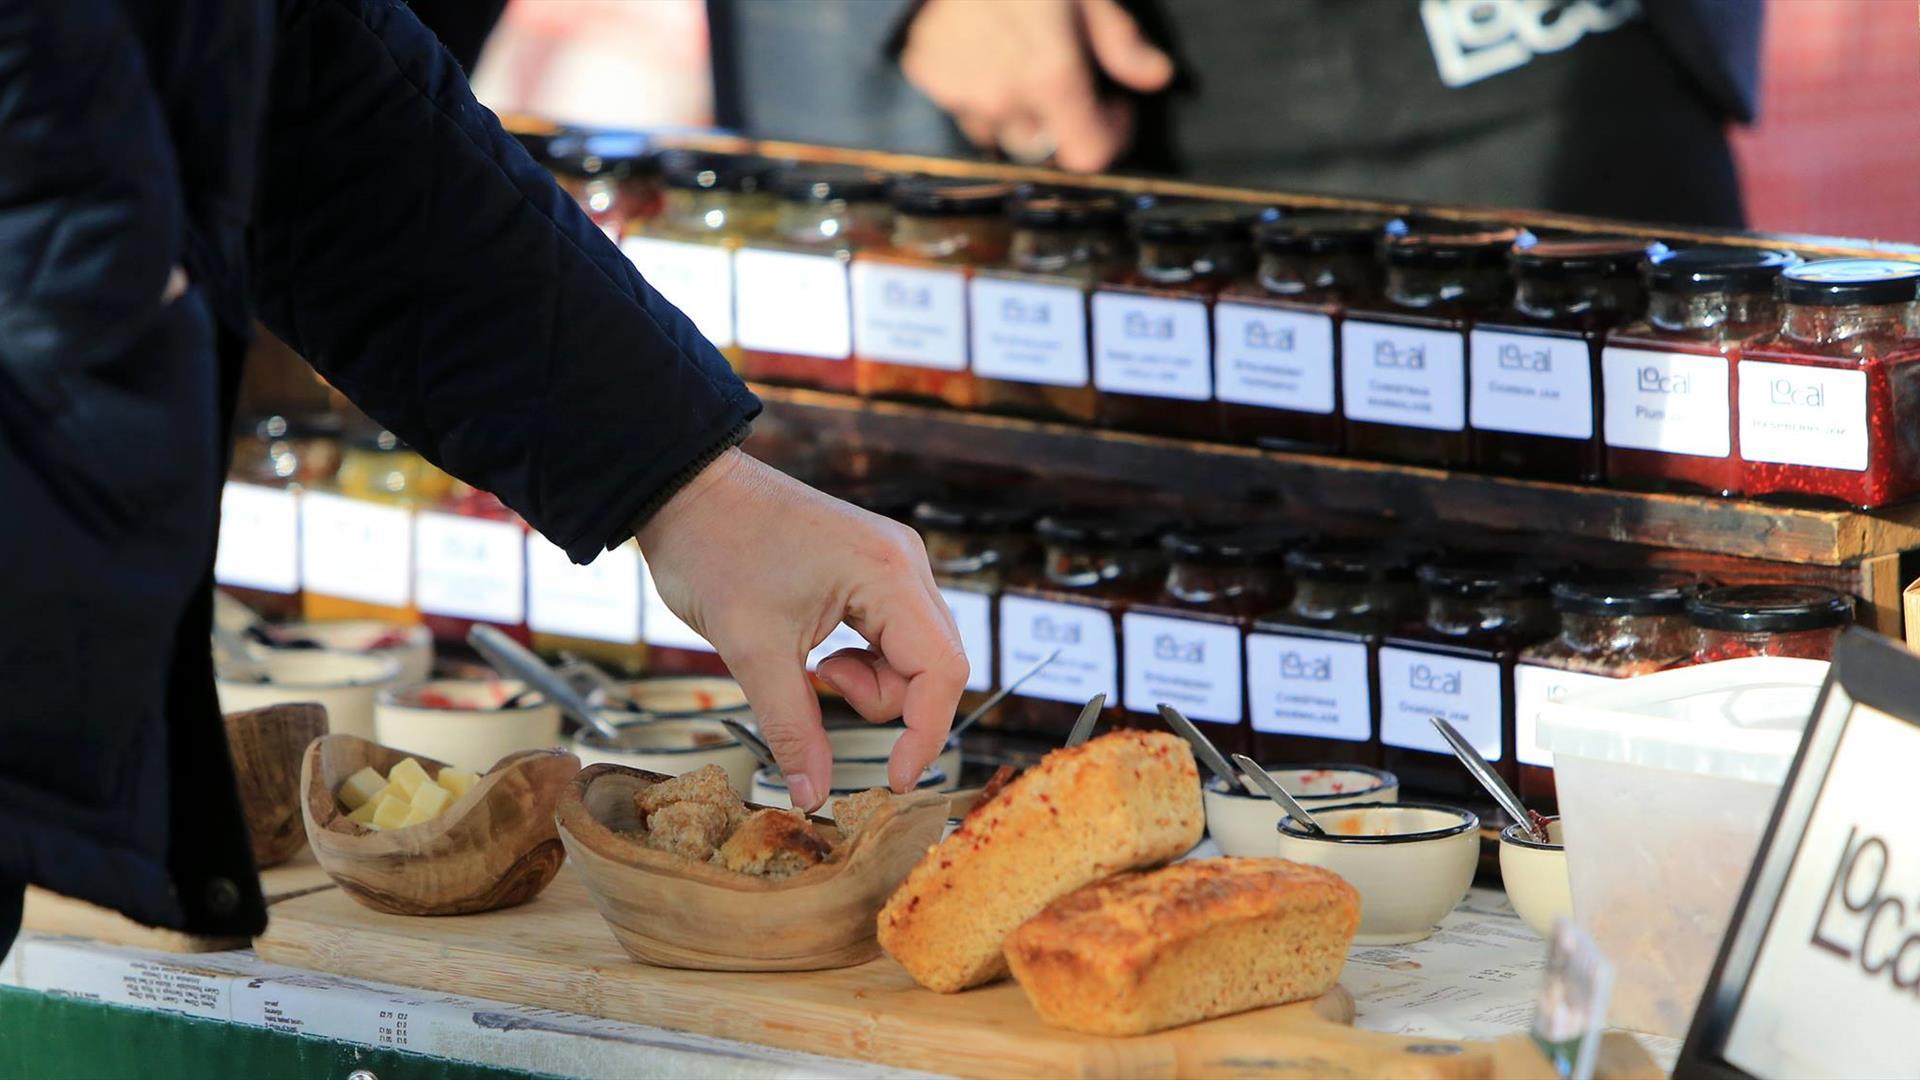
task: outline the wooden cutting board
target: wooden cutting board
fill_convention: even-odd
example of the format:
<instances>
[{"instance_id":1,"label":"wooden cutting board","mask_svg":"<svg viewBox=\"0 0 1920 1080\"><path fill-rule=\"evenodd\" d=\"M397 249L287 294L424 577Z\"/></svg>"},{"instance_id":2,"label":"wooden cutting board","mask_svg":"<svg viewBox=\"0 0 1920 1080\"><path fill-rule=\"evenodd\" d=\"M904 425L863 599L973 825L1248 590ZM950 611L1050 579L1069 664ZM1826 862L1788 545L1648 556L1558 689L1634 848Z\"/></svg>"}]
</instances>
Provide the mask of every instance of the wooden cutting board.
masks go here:
<instances>
[{"instance_id":1,"label":"wooden cutting board","mask_svg":"<svg viewBox=\"0 0 1920 1080\"><path fill-rule=\"evenodd\" d=\"M32 886L26 892L22 921L23 929L48 933L80 936L110 943L177 953L213 952L246 947L249 940L243 937L217 937L187 934L180 931L144 926L108 909ZM286 862L261 872L262 890L270 910L279 903L318 890L333 889L332 883L309 849L304 848Z\"/></svg>"}]
</instances>

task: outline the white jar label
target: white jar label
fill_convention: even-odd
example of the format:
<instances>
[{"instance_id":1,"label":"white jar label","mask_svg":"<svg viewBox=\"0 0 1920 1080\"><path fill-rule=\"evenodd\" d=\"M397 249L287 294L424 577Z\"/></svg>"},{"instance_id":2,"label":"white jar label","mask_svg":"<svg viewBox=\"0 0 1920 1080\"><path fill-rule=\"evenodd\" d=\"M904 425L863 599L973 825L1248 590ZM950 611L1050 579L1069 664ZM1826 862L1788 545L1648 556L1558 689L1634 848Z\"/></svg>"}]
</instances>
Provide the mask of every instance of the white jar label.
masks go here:
<instances>
[{"instance_id":1,"label":"white jar label","mask_svg":"<svg viewBox=\"0 0 1920 1080\"><path fill-rule=\"evenodd\" d=\"M992 612L991 598L988 594L944 586L940 591L958 627L964 652L969 662L970 672L967 689L973 691L984 691L994 688ZM1019 672L1011 672L1009 678Z\"/></svg>"},{"instance_id":2,"label":"white jar label","mask_svg":"<svg viewBox=\"0 0 1920 1080\"><path fill-rule=\"evenodd\" d=\"M688 243L640 236L623 239L620 247L645 280L670 303L680 310L717 349L734 345L732 261L728 249L718 245Z\"/></svg>"},{"instance_id":3,"label":"white jar label","mask_svg":"<svg viewBox=\"0 0 1920 1080\"><path fill-rule=\"evenodd\" d=\"M1743 360L1738 364L1740 451L1744 460L1860 471L1869 466L1867 375L1862 371Z\"/></svg>"},{"instance_id":4,"label":"white jar label","mask_svg":"<svg viewBox=\"0 0 1920 1080\"><path fill-rule=\"evenodd\" d=\"M1355 321L1344 321L1341 328L1341 361L1344 416L1353 420L1448 431L1464 430L1466 418L1465 342L1462 333Z\"/></svg>"},{"instance_id":5,"label":"white jar label","mask_svg":"<svg viewBox=\"0 0 1920 1080\"><path fill-rule=\"evenodd\" d=\"M1368 649L1364 643L1255 632L1247 637L1247 683L1252 725L1258 732L1367 742L1374 735Z\"/></svg>"},{"instance_id":6,"label":"white jar label","mask_svg":"<svg viewBox=\"0 0 1920 1080\"><path fill-rule=\"evenodd\" d=\"M1332 414L1336 409L1333 319L1328 315L1222 302L1215 307L1215 397L1226 402L1321 414Z\"/></svg>"},{"instance_id":7,"label":"white jar label","mask_svg":"<svg viewBox=\"0 0 1920 1080\"><path fill-rule=\"evenodd\" d=\"M734 252L736 304L736 337L742 348L835 360L848 359L852 350L851 311L847 266L838 256L746 248Z\"/></svg>"},{"instance_id":8,"label":"white jar label","mask_svg":"<svg viewBox=\"0 0 1920 1080\"><path fill-rule=\"evenodd\" d=\"M1619 684L1616 679L1606 676L1531 664L1516 665L1514 676L1516 735L1516 758L1521 764L1549 767L1553 764L1552 754L1539 744L1538 719L1545 704L1563 701L1572 693Z\"/></svg>"},{"instance_id":9,"label":"white jar label","mask_svg":"<svg viewBox=\"0 0 1920 1080\"><path fill-rule=\"evenodd\" d=\"M978 377L1069 387L1085 387L1089 381L1086 294L1077 287L977 277L971 281L971 332L973 369Z\"/></svg>"},{"instance_id":10,"label":"white jar label","mask_svg":"<svg viewBox=\"0 0 1920 1080\"><path fill-rule=\"evenodd\" d=\"M1474 428L1573 439L1590 439L1594 430L1593 374L1590 348L1583 339L1479 329L1470 333L1470 421Z\"/></svg>"},{"instance_id":11,"label":"white jar label","mask_svg":"<svg viewBox=\"0 0 1920 1080\"><path fill-rule=\"evenodd\" d=\"M953 371L964 370L967 365L966 276L962 271L901 266L856 259L851 269L852 279L855 351L863 358L898 364Z\"/></svg>"},{"instance_id":12,"label":"white jar label","mask_svg":"<svg viewBox=\"0 0 1920 1080\"><path fill-rule=\"evenodd\" d=\"M319 492L304 493L301 508L301 578L309 592L372 604L405 607L411 599L412 510Z\"/></svg>"},{"instance_id":13,"label":"white jar label","mask_svg":"<svg viewBox=\"0 0 1920 1080\"><path fill-rule=\"evenodd\" d=\"M293 491L228 481L223 488L218 544L214 573L219 584L290 594L300 590L299 499Z\"/></svg>"},{"instance_id":14,"label":"white jar label","mask_svg":"<svg viewBox=\"0 0 1920 1080\"><path fill-rule=\"evenodd\" d=\"M641 640L641 591L642 567L637 547L631 542L601 553L589 566L576 566L563 550L534 532L526 535L528 623L533 632L634 645Z\"/></svg>"},{"instance_id":15,"label":"white jar label","mask_svg":"<svg viewBox=\"0 0 1920 1080\"><path fill-rule=\"evenodd\" d=\"M1124 701L1128 711L1155 716L1159 703L1171 704L1191 719L1221 724L1237 724L1243 719L1241 654L1243 637L1237 626L1140 613L1128 612L1122 618Z\"/></svg>"},{"instance_id":16,"label":"white jar label","mask_svg":"<svg viewBox=\"0 0 1920 1080\"><path fill-rule=\"evenodd\" d=\"M525 614L525 531L514 523L424 511L416 516L414 535L416 604L422 612L510 625L522 622Z\"/></svg>"},{"instance_id":17,"label":"white jar label","mask_svg":"<svg viewBox=\"0 0 1920 1080\"><path fill-rule=\"evenodd\" d=\"M1097 693L1105 693L1109 707L1119 702L1116 630L1112 614L1102 609L1015 596L1003 596L1000 601L999 669L1012 675L1023 671L1057 648L1061 655L1022 686L1018 695L1083 705Z\"/></svg>"},{"instance_id":18,"label":"white jar label","mask_svg":"<svg viewBox=\"0 0 1920 1080\"><path fill-rule=\"evenodd\" d=\"M1604 439L1608 446L1724 459L1731 453L1731 426L1730 363L1723 357L1608 347L1602 353Z\"/></svg>"},{"instance_id":19,"label":"white jar label","mask_svg":"<svg viewBox=\"0 0 1920 1080\"><path fill-rule=\"evenodd\" d=\"M1212 397L1208 305L1198 300L1151 297L1101 291L1092 296L1094 383L1102 391L1202 402Z\"/></svg>"},{"instance_id":20,"label":"white jar label","mask_svg":"<svg viewBox=\"0 0 1920 1080\"><path fill-rule=\"evenodd\" d=\"M697 652L716 652L707 640L685 622L666 605L643 558L639 562L640 576L641 614L640 625L643 638L651 646Z\"/></svg>"},{"instance_id":21,"label":"white jar label","mask_svg":"<svg viewBox=\"0 0 1920 1080\"><path fill-rule=\"evenodd\" d=\"M1499 664L1389 646L1380 649L1378 662L1381 703L1381 738L1384 745L1450 755L1451 749L1429 720L1436 715L1447 719L1489 762L1498 762L1502 755L1503 675Z\"/></svg>"}]
</instances>

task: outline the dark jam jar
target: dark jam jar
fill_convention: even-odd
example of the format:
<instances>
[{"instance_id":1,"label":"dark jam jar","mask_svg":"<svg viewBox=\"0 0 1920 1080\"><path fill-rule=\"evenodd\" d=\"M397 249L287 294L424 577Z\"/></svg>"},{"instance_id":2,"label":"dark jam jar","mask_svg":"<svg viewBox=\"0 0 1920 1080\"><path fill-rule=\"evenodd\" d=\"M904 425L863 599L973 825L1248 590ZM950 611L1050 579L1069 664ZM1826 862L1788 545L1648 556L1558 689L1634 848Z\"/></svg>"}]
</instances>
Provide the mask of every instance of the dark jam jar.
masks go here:
<instances>
[{"instance_id":1,"label":"dark jam jar","mask_svg":"<svg viewBox=\"0 0 1920 1080\"><path fill-rule=\"evenodd\" d=\"M889 245L862 252L853 260L852 276L856 386L862 396L939 403L965 409L974 407L973 379L968 369L967 285L971 267L1002 262L1008 251L1009 227L1003 210L1013 189L1009 184L956 178L914 177L897 181L892 192L894 222Z\"/></svg>"},{"instance_id":2,"label":"dark jam jar","mask_svg":"<svg viewBox=\"0 0 1920 1080\"><path fill-rule=\"evenodd\" d=\"M1735 419L1734 368L1745 345L1779 328L1779 309L1774 290L1779 273L1799 261L1791 252L1751 248L1706 246L1654 253L1641 272L1647 292L1646 318L1609 333L1601 360L1603 427L1606 479L1611 485L1653 490L1731 495L1742 491L1742 464L1734 441Z\"/></svg>"},{"instance_id":3,"label":"dark jam jar","mask_svg":"<svg viewBox=\"0 0 1920 1080\"><path fill-rule=\"evenodd\" d=\"M650 139L641 133L567 133L549 140L549 156L545 162L562 188L572 194L584 212L612 240L618 243L629 228L658 215L663 201L658 154L650 146Z\"/></svg>"},{"instance_id":4,"label":"dark jam jar","mask_svg":"<svg viewBox=\"0 0 1920 1080\"><path fill-rule=\"evenodd\" d=\"M1920 263L1845 258L1807 263L1783 271L1777 287L1784 306L1780 331L1744 350L1737 366L1739 445L1746 493L1868 508L1900 501L1920 489L1920 333Z\"/></svg>"},{"instance_id":5,"label":"dark jam jar","mask_svg":"<svg viewBox=\"0 0 1920 1080\"><path fill-rule=\"evenodd\" d=\"M978 406L987 411L1088 423L1095 419L1096 399L1089 368L1088 302L1093 286L1123 271L1128 252L1121 203L1111 196L1089 193L1044 192L1019 199L1011 206L1012 241L1006 267L977 268L969 287L972 364Z\"/></svg>"},{"instance_id":6,"label":"dark jam jar","mask_svg":"<svg viewBox=\"0 0 1920 1080\"><path fill-rule=\"evenodd\" d=\"M1757 656L1770 656L1830 660L1838 638L1853 619L1853 600L1845 594L1816 586L1786 584L1724 586L1703 592L1689 600L1687 614L1694 630L1693 661L1698 663Z\"/></svg>"},{"instance_id":7,"label":"dark jam jar","mask_svg":"<svg viewBox=\"0 0 1920 1080\"><path fill-rule=\"evenodd\" d=\"M1475 324L1469 335L1469 415L1476 466L1489 472L1568 482L1599 481L1603 465L1598 419L1598 355L1604 331L1638 317L1644 302L1638 267L1651 250L1646 239L1584 237L1542 240L1514 247L1508 258L1515 289L1509 309Z\"/></svg>"},{"instance_id":8,"label":"dark jam jar","mask_svg":"<svg viewBox=\"0 0 1920 1080\"><path fill-rule=\"evenodd\" d=\"M921 534L936 583L958 627L971 672L960 710L965 713L981 702L1002 678L995 671L995 607L1010 571L1033 562L1032 525L1035 513L1024 507L997 502L945 497L923 501L913 510L913 524ZM1002 718L997 710L980 721L990 726L1001 726ZM1004 673L1008 679L1020 672Z\"/></svg>"},{"instance_id":9,"label":"dark jam jar","mask_svg":"<svg viewBox=\"0 0 1920 1080\"><path fill-rule=\"evenodd\" d=\"M1220 438L1218 413L1213 401L1210 303L1222 287L1251 268L1250 232L1260 210L1248 204L1166 203L1135 211L1130 226L1139 250L1133 272L1096 290L1092 300L1093 382L1099 392L1099 420L1104 425L1126 430L1208 439Z\"/></svg>"},{"instance_id":10,"label":"dark jam jar","mask_svg":"<svg viewBox=\"0 0 1920 1080\"><path fill-rule=\"evenodd\" d=\"M1350 305L1340 325L1341 387L1348 450L1354 455L1438 466L1464 466L1471 462L1472 440L1467 428L1466 332L1470 321L1502 309L1508 296L1507 254L1525 234L1509 226L1466 223L1423 222L1386 237L1380 250L1386 277L1382 301Z\"/></svg>"},{"instance_id":11,"label":"dark jam jar","mask_svg":"<svg viewBox=\"0 0 1920 1080\"><path fill-rule=\"evenodd\" d=\"M1384 634L1416 615L1412 552L1368 541L1320 541L1288 552L1284 566L1293 589L1287 607L1260 615L1246 643L1249 713L1257 760L1268 762L1378 764L1376 653Z\"/></svg>"},{"instance_id":12,"label":"dark jam jar","mask_svg":"<svg viewBox=\"0 0 1920 1080\"><path fill-rule=\"evenodd\" d=\"M1221 292L1214 309L1214 394L1219 401L1225 435L1231 440L1282 449L1338 451L1343 443L1336 324L1347 304L1379 295L1381 281L1375 250L1390 221L1383 216L1359 214L1310 214L1262 221L1253 232L1260 259L1254 279L1232 283Z\"/></svg>"},{"instance_id":13,"label":"dark jam jar","mask_svg":"<svg viewBox=\"0 0 1920 1080\"><path fill-rule=\"evenodd\" d=\"M221 588L269 619L292 619L300 616L302 602L299 557L299 493L309 486L330 484L340 464L342 427L337 417L321 413L308 415L267 415L246 421L235 440L229 475L223 490L214 577Z\"/></svg>"},{"instance_id":14,"label":"dark jam jar","mask_svg":"<svg viewBox=\"0 0 1920 1080\"><path fill-rule=\"evenodd\" d=\"M1388 637L1378 652L1382 765L1415 787L1456 797L1475 797L1481 790L1430 722L1435 715L1447 718L1509 784L1516 780L1512 670L1519 650L1554 633L1546 573L1510 556L1456 556L1425 564L1416 572L1425 603L1425 616Z\"/></svg>"},{"instance_id":15,"label":"dark jam jar","mask_svg":"<svg viewBox=\"0 0 1920 1080\"><path fill-rule=\"evenodd\" d=\"M886 244L892 213L886 200L890 179L883 173L843 166L796 166L779 173L774 184L781 199L771 239L746 241L734 255L735 319L743 375L750 379L850 393L855 390L848 267L854 251Z\"/></svg>"}]
</instances>

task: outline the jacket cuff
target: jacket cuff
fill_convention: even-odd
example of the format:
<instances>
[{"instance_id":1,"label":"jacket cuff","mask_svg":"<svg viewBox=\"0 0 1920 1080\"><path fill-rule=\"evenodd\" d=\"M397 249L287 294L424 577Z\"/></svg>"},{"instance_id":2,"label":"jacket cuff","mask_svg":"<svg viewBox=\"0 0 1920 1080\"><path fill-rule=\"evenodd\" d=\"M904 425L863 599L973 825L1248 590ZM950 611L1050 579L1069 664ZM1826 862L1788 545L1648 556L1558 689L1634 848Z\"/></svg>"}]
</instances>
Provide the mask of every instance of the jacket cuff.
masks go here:
<instances>
[{"instance_id":1,"label":"jacket cuff","mask_svg":"<svg viewBox=\"0 0 1920 1080\"><path fill-rule=\"evenodd\" d=\"M725 452L742 444L752 432L751 418L740 422L715 443L694 458L680 471L659 488L648 501L643 504L622 529L606 542L607 549L615 548L638 533L668 501Z\"/></svg>"}]
</instances>

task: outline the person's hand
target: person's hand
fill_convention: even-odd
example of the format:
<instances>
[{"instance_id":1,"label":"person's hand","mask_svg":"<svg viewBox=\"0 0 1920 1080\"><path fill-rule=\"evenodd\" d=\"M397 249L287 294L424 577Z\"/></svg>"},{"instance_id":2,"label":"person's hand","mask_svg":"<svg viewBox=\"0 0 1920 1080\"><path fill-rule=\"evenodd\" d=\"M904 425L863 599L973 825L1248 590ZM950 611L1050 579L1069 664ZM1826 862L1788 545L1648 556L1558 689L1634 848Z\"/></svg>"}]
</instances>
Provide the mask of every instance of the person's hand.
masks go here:
<instances>
[{"instance_id":1,"label":"person's hand","mask_svg":"<svg viewBox=\"0 0 1920 1080\"><path fill-rule=\"evenodd\" d=\"M1017 159L1043 159L1049 147L1061 169L1093 173L1106 167L1129 145L1134 127L1131 102L1099 99L1094 64L1123 87L1146 94L1166 87L1175 73L1171 59L1142 36L1133 18L1113 0L927 0L911 22L900 62L907 79L953 117L971 140L982 146L999 146Z\"/></svg>"},{"instance_id":2,"label":"person's hand","mask_svg":"<svg viewBox=\"0 0 1920 1080\"><path fill-rule=\"evenodd\" d=\"M818 809L830 790L831 758L818 703L805 671L805 657L842 619L862 635L873 648L842 651L822 662L817 672L871 723L903 716L908 727L893 749L888 774L894 791L908 792L943 746L970 672L957 629L935 585L923 546L913 530L813 490L737 450L729 450L666 503L637 533L663 601L717 649L751 701L762 733L775 752L796 807Z\"/></svg>"}]
</instances>

